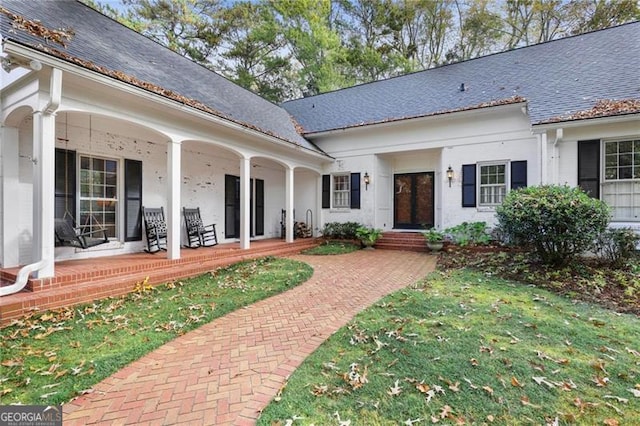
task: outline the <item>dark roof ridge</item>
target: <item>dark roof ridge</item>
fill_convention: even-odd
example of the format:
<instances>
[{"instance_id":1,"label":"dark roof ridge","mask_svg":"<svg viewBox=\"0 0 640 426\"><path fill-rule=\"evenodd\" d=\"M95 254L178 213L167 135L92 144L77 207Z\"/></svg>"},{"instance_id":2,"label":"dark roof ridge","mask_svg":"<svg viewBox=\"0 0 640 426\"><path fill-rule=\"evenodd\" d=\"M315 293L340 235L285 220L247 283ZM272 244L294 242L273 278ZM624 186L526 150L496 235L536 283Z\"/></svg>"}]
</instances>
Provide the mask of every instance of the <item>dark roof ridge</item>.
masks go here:
<instances>
[{"instance_id":1,"label":"dark roof ridge","mask_svg":"<svg viewBox=\"0 0 640 426\"><path fill-rule=\"evenodd\" d=\"M544 41L539 43L524 46L520 46L510 49L498 52L494 52L484 55L455 62L444 64L421 70L414 71L389 77L383 79L370 81L321 93L315 95L293 99L284 102L280 105L314 98L359 87L371 85L381 82L397 79L430 71L460 64L463 64L482 59L510 53L516 51L520 51L528 48L532 48L566 40L573 39L630 25L636 24L640 24L640 20L636 20L620 24L605 28L599 29L577 34L570 35L556 39Z\"/></svg>"}]
</instances>

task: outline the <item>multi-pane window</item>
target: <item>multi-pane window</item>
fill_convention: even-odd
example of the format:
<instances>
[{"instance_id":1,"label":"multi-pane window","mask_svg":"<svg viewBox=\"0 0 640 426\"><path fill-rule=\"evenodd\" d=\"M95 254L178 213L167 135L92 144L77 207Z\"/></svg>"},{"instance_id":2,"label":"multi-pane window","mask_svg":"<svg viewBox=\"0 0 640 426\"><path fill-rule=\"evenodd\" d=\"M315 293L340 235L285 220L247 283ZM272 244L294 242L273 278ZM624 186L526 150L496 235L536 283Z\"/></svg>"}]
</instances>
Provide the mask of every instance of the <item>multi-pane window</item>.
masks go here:
<instances>
[{"instance_id":1,"label":"multi-pane window","mask_svg":"<svg viewBox=\"0 0 640 426\"><path fill-rule=\"evenodd\" d=\"M626 140L622 141L604 141L604 178L602 188L602 197L605 202L612 207L613 220L637 220L640 215L640 140Z\"/></svg>"},{"instance_id":2,"label":"multi-pane window","mask_svg":"<svg viewBox=\"0 0 640 426\"><path fill-rule=\"evenodd\" d=\"M333 175L333 201L332 208L350 208L350 175L348 174L340 175Z\"/></svg>"},{"instance_id":3,"label":"multi-pane window","mask_svg":"<svg viewBox=\"0 0 640 426\"><path fill-rule=\"evenodd\" d=\"M484 206L493 206L501 204L507 192L506 180L506 164L502 163L503 164L493 164L479 165L479 205Z\"/></svg>"},{"instance_id":4,"label":"multi-pane window","mask_svg":"<svg viewBox=\"0 0 640 426\"><path fill-rule=\"evenodd\" d=\"M79 225L91 229L106 228L109 237L117 237L117 220L118 190L117 186L118 180L118 164L117 160L92 157L88 156L80 156L80 173L79 180L80 186Z\"/></svg>"}]
</instances>

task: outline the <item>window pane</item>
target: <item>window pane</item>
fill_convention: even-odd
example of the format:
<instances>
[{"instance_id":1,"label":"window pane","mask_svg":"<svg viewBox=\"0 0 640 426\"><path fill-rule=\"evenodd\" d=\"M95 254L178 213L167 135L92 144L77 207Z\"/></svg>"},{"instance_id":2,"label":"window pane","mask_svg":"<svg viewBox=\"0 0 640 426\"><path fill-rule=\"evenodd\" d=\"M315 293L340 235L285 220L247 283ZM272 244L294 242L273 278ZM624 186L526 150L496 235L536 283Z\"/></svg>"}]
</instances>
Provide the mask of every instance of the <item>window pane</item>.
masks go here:
<instances>
[{"instance_id":1,"label":"window pane","mask_svg":"<svg viewBox=\"0 0 640 426\"><path fill-rule=\"evenodd\" d=\"M109 237L117 237L117 227L118 169L116 160L97 158L82 156L80 163L80 180L81 184L80 199L80 225L84 227L85 231L94 230L103 228L107 230Z\"/></svg>"},{"instance_id":2,"label":"window pane","mask_svg":"<svg viewBox=\"0 0 640 426\"><path fill-rule=\"evenodd\" d=\"M608 142L606 143L605 144L605 151L607 155L613 154L617 154L617 142Z\"/></svg>"},{"instance_id":3,"label":"window pane","mask_svg":"<svg viewBox=\"0 0 640 426\"><path fill-rule=\"evenodd\" d=\"M618 149L620 153L628 153L632 152L633 148L633 142L631 141L622 141L618 143Z\"/></svg>"}]
</instances>

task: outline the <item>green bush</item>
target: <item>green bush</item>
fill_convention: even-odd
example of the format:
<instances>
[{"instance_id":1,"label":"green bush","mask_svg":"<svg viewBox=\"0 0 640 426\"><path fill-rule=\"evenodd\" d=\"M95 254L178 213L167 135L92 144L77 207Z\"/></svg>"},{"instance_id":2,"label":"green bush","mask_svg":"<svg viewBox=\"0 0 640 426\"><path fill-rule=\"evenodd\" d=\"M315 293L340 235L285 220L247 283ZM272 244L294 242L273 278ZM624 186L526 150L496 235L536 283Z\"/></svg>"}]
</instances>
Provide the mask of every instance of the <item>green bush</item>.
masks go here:
<instances>
[{"instance_id":1,"label":"green bush","mask_svg":"<svg viewBox=\"0 0 640 426\"><path fill-rule=\"evenodd\" d=\"M640 242L640 235L636 234L632 229L626 228L619 228L615 229L606 229L597 239L595 249L597 254L604 260L608 262L615 267L621 267L634 256L637 244Z\"/></svg>"},{"instance_id":2,"label":"green bush","mask_svg":"<svg viewBox=\"0 0 640 426\"><path fill-rule=\"evenodd\" d=\"M356 222L329 222L324 225L322 232L324 238L329 239L348 239L353 240L357 239L356 232L358 228L362 226L362 225Z\"/></svg>"},{"instance_id":3,"label":"green bush","mask_svg":"<svg viewBox=\"0 0 640 426\"><path fill-rule=\"evenodd\" d=\"M486 222L462 222L461 224L448 228L443 232L448 235L453 243L461 246L465 246L470 244L477 245L486 245L491 241L491 237L489 233L487 233L487 226Z\"/></svg>"},{"instance_id":4,"label":"green bush","mask_svg":"<svg viewBox=\"0 0 640 426\"><path fill-rule=\"evenodd\" d=\"M538 254L544 263L555 265L565 264L582 252L594 249L597 238L604 232L609 222L610 214L608 206L602 201L589 197L582 189L565 186L547 185L543 186L530 187L510 192L496 211L500 230L509 242L530 247Z\"/></svg>"}]
</instances>

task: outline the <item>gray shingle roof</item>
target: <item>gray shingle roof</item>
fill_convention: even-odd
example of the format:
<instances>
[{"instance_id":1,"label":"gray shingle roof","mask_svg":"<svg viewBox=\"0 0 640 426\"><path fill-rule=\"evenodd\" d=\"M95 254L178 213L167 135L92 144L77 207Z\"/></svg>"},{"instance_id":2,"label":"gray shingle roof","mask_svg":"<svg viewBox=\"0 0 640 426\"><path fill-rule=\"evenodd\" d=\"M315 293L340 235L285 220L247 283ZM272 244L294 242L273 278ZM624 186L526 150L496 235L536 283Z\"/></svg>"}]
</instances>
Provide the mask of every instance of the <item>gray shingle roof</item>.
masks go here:
<instances>
[{"instance_id":1,"label":"gray shingle roof","mask_svg":"<svg viewBox=\"0 0 640 426\"><path fill-rule=\"evenodd\" d=\"M225 118L261 132L318 152L318 148L301 136L287 111L242 88L219 75L183 57L76 1L25 1L3 0L0 5L12 12L29 20L38 20L46 27L53 30L63 28L72 29L75 34L66 44L66 48L20 29L13 28L11 21L5 14L0 13L0 30L4 39L8 39L42 50L41 46L56 49L64 54L87 61L100 69L121 72L138 80L169 90L186 98L198 101Z\"/></svg>"},{"instance_id":2,"label":"gray shingle roof","mask_svg":"<svg viewBox=\"0 0 640 426\"><path fill-rule=\"evenodd\" d=\"M601 99L640 99L640 23L636 22L608 29L487 56L420 72L288 102L283 105L297 120L307 134L413 117L426 116L441 112L461 110L518 96L527 99L532 124L563 120L569 114L590 109ZM459 91L463 82L466 91Z\"/></svg>"}]
</instances>

